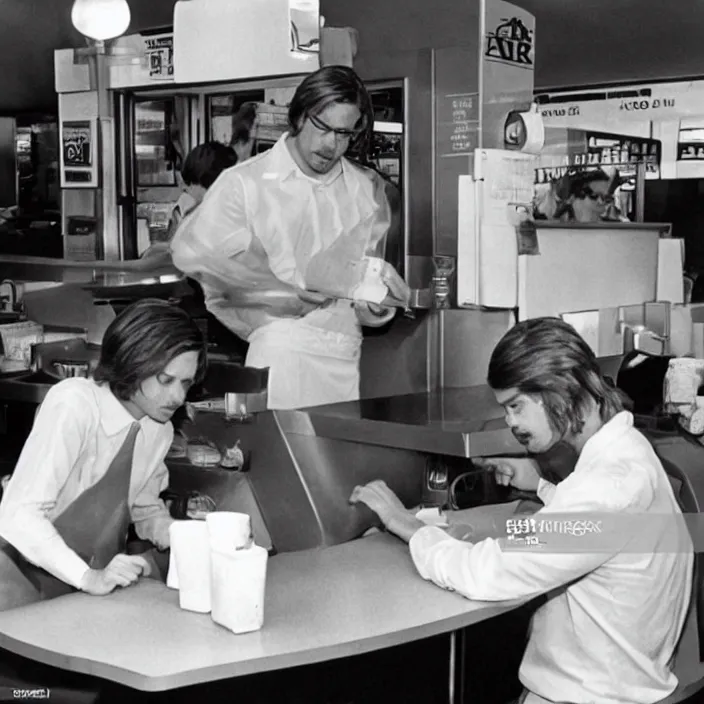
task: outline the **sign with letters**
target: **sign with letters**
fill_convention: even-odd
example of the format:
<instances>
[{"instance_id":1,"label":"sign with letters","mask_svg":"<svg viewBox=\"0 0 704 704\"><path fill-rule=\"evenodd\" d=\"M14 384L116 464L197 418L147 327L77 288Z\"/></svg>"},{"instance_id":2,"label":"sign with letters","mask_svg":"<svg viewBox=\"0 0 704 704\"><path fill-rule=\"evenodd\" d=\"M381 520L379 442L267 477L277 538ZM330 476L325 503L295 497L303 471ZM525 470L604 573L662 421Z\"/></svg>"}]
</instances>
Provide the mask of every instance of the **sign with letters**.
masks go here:
<instances>
[{"instance_id":1,"label":"sign with letters","mask_svg":"<svg viewBox=\"0 0 704 704\"><path fill-rule=\"evenodd\" d=\"M146 45L146 53L149 71L149 78L155 80L166 80L173 79L174 72L173 55L173 35L157 37L148 37L145 39Z\"/></svg>"},{"instance_id":2,"label":"sign with letters","mask_svg":"<svg viewBox=\"0 0 704 704\"><path fill-rule=\"evenodd\" d=\"M534 65L534 31L527 26L520 17L513 17L509 19L503 17L501 22L491 30L487 32L484 52L487 60L501 62L532 69Z\"/></svg>"}]
</instances>

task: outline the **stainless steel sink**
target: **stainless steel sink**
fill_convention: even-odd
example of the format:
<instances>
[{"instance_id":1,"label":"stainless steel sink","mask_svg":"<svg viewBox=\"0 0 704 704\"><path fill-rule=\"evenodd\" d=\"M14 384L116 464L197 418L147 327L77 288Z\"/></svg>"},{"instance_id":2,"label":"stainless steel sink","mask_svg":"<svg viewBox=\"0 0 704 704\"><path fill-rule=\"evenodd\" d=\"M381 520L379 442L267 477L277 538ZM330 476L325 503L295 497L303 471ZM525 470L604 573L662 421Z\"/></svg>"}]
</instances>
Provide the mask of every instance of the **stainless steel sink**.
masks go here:
<instances>
[{"instance_id":1,"label":"stainless steel sink","mask_svg":"<svg viewBox=\"0 0 704 704\"><path fill-rule=\"evenodd\" d=\"M61 380L41 370L34 372L26 371L19 373L15 372L6 374L0 377L0 403L10 401L27 403L39 405L53 385Z\"/></svg>"},{"instance_id":2,"label":"stainless steel sink","mask_svg":"<svg viewBox=\"0 0 704 704\"><path fill-rule=\"evenodd\" d=\"M47 385L51 386L62 380L60 377L52 375L43 370L40 370L19 375L10 380L15 383Z\"/></svg>"}]
</instances>

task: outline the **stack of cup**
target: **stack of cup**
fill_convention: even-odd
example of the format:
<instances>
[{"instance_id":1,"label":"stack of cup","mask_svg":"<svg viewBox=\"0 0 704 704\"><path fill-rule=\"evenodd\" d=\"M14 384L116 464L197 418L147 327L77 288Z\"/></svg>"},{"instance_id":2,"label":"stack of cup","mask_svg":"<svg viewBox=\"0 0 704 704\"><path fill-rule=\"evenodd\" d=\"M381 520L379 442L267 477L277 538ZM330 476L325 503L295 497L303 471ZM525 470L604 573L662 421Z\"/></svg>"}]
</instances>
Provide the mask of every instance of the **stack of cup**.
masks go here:
<instances>
[{"instance_id":1,"label":"stack of cup","mask_svg":"<svg viewBox=\"0 0 704 704\"><path fill-rule=\"evenodd\" d=\"M195 520L175 521L170 528L171 552L167 586L178 589L180 608L210 614L213 621L237 633L244 633L260 629L263 624L266 572L268 553L265 549L253 543L250 515L233 512L214 512L207 515L205 521Z\"/></svg>"},{"instance_id":2,"label":"stack of cup","mask_svg":"<svg viewBox=\"0 0 704 704\"><path fill-rule=\"evenodd\" d=\"M169 530L170 536L170 561L167 585L179 589L179 604L182 609L205 613L211 612L211 555L208 529L205 522L196 520L180 520L172 523Z\"/></svg>"}]
</instances>

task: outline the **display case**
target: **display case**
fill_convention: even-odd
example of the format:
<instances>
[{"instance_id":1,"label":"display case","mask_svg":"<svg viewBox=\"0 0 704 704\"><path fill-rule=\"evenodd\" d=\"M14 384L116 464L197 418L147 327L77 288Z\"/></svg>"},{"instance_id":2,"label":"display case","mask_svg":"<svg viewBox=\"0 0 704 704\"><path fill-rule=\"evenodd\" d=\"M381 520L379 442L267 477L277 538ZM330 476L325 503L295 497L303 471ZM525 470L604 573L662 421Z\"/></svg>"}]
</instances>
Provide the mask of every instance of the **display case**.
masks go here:
<instances>
[{"instance_id":1,"label":"display case","mask_svg":"<svg viewBox=\"0 0 704 704\"><path fill-rule=\"evenodd\" d=\"M154 100L140 100L135 103L134 161L137 187L177 186L176 172L180 165L177 153L171 142L171 134L174 110L174 98Z\"/></svg>"}]
</instances>

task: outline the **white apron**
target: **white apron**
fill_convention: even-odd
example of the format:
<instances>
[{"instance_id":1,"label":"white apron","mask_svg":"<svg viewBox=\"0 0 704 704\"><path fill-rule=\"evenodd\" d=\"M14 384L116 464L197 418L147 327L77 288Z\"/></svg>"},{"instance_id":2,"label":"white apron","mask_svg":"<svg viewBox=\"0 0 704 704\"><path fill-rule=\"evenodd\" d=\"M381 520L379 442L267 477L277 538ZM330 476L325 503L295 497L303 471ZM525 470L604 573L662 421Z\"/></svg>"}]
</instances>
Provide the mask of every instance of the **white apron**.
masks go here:
<instances>
[{"instance_id":1,"label":"white apron","mask_svg":"<svg viewBox=\"0 0 704 704\"><path fill-rule=\"evenodd\" d=\"M347 334L310 325L303 319L281 319L261 327L251 334L246 362L248 367L269 368L268 399L268 409L285 410L355 400L359 399L359 362L361 350L361 335Z\"/></svg>"}]
</instances>

